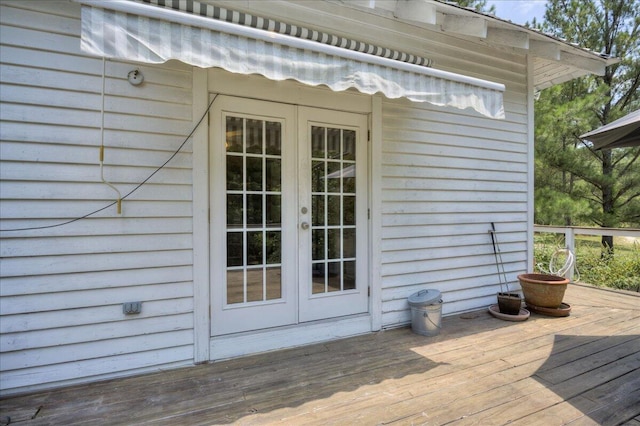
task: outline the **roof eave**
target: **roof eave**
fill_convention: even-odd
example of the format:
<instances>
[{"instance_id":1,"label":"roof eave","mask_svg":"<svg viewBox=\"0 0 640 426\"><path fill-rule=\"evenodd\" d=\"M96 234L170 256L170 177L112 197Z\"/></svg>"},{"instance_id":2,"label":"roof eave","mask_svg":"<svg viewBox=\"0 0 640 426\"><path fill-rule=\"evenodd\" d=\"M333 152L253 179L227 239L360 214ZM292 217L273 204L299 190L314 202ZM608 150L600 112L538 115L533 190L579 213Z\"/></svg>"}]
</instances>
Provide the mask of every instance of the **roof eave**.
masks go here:
<instances>
[{"instance_id":1,"label":"roof eave","mask_svg":"<svg viewBox=\"0 0 640 426\"><path fill-rule=\"evenodd\" d=\"M618 63L620 59L601 54L545 33L484 13L441 0L353 0L348 5L355 7L379 11L396 19L433 30L482 41L500 48L509 48L521 53L531 55L539 65L534 67L534 84L536 91L587 75L604 75L606 67Z\"/></svg>"}]
</instances>

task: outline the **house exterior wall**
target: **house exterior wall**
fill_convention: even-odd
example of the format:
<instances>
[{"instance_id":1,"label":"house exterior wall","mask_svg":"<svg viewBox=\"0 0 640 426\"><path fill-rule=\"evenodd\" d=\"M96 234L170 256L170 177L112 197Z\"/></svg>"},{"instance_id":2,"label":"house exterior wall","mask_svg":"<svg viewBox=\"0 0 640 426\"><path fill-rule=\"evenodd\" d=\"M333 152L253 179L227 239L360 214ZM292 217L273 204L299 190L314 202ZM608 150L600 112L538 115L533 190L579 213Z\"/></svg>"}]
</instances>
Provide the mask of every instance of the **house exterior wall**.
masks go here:
<instances>
[{"instance_id":1,"label":"house exterior wall","mask_svg":"<svg viewBox=\"0 0 640 426\"><path fill-rule=\"evenodd\" d=\"M340 107L371 114L373 141L371 147L371 241L372 329L405 325L411 320L406 296L424 287L442 290L445 314L480 308L494 302L498 281L488 228L493 221L498 229L505 268L510 278L527 268L529 166L527 155L529 112L525 57L399 23L388 34L379 30L386 22L383 18L346 8L337 20L333 4L302 2L293 5L252 3L253 12L313 27L322 22L326 30L393 48L426 54L439 68L507 84L505 121L487 119L470 112L369 96L363 108L363 94L341 94ZM193 199L193 179L209 179L202 169L207 158L192 158L191 142L160 172L123 202L123 216L116 215L115 205L86 220L48 229L2 233L0 276L0 390L3 394L192 364L207 358L193 341L208 341L207 255L193 246L205 247L209 244L195 226L207 220L208 202ZM76 218L113 202L116 193L100 181L101 95L103 61L80 52L79 6L73 2L2 2L0 13L0 79L2 98L0 123L1 229L51 225ZM262 78L242 76L238 87L216 86L220 70L199 71L183 64L137 65L109 60L105 62L104 132L105 158L104 177L126 194L164 163L194 127L207 96L202 91L252 96L253 82ZM274 83L259 95L269 100L302 104L312 92L314 105L330 108L337 103L327 88L291 90L288 83ZM127 72L137 68L144 74L145 84L135 87L126 82ZM123 315L122 303L143 300L141 315ZM195 191L201 196L207 192L206 184Z\"/></svg>"},{"instance_id":2,"label":"house exterior wall","mask_svg":"<svg viewBox=\"0 0 640 426\"><path fill-rule=\"evenodd\" d=\"M410 322L410 312L406 299L412 293L424 288L439 289L442 293L444 315L475 309L495 303L495 295L500 289L490 233L491 222L495 222L504 268L512 285L518 288L516 276L527 268L528 188L526 114L516 111L523 108L518 104L509 104L508 99L518 100L516 95L507 92L507 121L500 122L458 112L435 110L426 106L385 100L383 104L383 137L381 173L382 223L381 264L383 327L390 327Z\"/></svg>"},{"instance_id":3,"label":"house exterior wall","mask_svg":"<svg viewBox=\"0 0 640 426\"><path fill-rule=\"evenodd\" d=\"M191 151L189 144L161 172L123 202L121 218L113 206L91 218L55 228L2 233L1 250L0 346L1 384L2 390L17 390L171 366L191 364L193 357L193 331ZM102 59L84 56L79 49L79 5L68 2L1 3L2 32L0 38L1 122L0 183L2 229L50 225L70 220L103 207L117 198L115 192L100 181L99 155L101 119ZM104 109L105 177L126 194L170 157L192 128L192 69L180 63L139 68L146 80L137 88L127 83L127 73L137 66L115 61L106 61ZM132 301L144 301L140 315L124 315L122 303Z\"/></svg>"},{"instance_id":4,"label":"house exterior wall","mask_svg":"<svg viewBox=\"0 0 640 426\"><path fill-rule=\"evenodd\" d=\"M532 85L527 76L533 69L526 56L491 46L478 39L462 38L397 21L390 25L385 14L370 13L363 9L345 7L340 10L341 22L334 19L336 5L329 2L267 3L253 2L247 11L313 28L322 22L328 32L428 57L439 69L505 84L504 100L506 120L491 120L472 112L383 98L380 117L374 114L372 128L382 122L380 147L374 147L372 170L379 170L380 176L372 176L374 206L381 209L372 213L374 222L380 226L380 236L373 246L380 242L380 253L373 253L372 258L378 257L379 277L372 276L373 284L381 288L381 327L392 327L407 324L410 320L410 311L406 298L423 287L442 290L444 302L443 313L448 314L475 309L494 303L499 284L494 254L488 230L491 222L495 222L508 280L517 287L516 274L526 271L532 257L528 250L532 216L527 213L532 205L531 194L533 173L530 169L533 116L530 89ZM244 6L231 1L219 3L237 9Z\"/></svg>"},{"instance_id":5,"label":"house exterior wall","mask_svg":"<svg viewBox=\"0 0 640 426\"><path fill-rule=\"evenodd\" d=\"M410 321L410 311L406 299L412 293L424 288L439 289L442 293L444 315L476 309L495 303L495 294L500 291L499 280L489 229L494 222L505 273L512 289L518 289L517 275L527 270L531 254L528 250L532 181L529 124L533 117L527 86L527 57L509 54L483 46L450 38L446 50L458 52L450 57L435 60L454 72L469 73L476 77L505 84L504 104L506 120L487 119L471 112L389 99L383 100L383 136L381 160L382 235L381 242L382 318L383 327L402 325Z\"/></svg>"}]
</instances>

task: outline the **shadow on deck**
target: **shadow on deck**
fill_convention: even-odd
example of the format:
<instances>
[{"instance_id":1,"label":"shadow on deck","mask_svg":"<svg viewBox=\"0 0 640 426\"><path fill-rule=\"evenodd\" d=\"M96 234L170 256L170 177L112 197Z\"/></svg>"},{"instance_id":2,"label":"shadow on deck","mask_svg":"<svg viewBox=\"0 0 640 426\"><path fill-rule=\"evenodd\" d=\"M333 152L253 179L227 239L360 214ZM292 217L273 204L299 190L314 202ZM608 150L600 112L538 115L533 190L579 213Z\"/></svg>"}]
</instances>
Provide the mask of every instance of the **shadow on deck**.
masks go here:
<instances>
[{"instance_id":1,"label":"shadow on deck","mask_svg":"<svg viewBox=\"0 0 640 426\"><path fill-rule=\"evenodd\" d=\"M498 320L483 311L444 318L440 336L425 337L414 334L406 327L342 340L204 365L14 397L0 401L1 416L11 416L13 424L33 425L38 424L219 424L437 424L564 424L577 421L581 424L640 424L640 296L571 285L564 300L572 305L571 317L554 318L533 314L529 320L517 323Z\"/></svg>"}]
</instances>

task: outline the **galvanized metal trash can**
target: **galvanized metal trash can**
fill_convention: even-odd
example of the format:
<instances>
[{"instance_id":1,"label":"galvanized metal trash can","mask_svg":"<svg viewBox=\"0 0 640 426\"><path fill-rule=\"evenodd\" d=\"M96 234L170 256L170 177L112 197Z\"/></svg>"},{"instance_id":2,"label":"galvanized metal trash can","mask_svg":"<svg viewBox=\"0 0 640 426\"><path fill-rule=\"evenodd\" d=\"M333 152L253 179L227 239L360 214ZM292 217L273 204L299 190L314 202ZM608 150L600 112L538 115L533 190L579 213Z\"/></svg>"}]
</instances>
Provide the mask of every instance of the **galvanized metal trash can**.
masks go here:
<instances>
[{"instance_id":1,"label":"galvanized metal trash can","mask_svg":"<svg viewBox=\"0 0 640 426\"><path fill-rule=\"evenodd\" d=\"M442 306L441 292L437 290L428 289L430 290L422 290L413 294L408 298L408 302L411 308L411 321L412 331L418 334L428 336L433 336L439 334L441 328Z\"/></svg>"}]
</instances>

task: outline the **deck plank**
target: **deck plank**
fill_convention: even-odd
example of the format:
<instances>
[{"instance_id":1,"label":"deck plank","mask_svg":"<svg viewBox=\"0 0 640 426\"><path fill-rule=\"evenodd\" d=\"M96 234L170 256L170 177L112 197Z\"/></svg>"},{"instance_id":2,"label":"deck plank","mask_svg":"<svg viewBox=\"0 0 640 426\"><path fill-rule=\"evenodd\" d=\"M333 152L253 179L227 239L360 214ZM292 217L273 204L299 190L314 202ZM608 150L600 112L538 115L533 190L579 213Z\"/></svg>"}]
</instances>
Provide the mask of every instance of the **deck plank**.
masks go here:
<instances>
[{"instance_id":1,"label":"deck plank","mask_svg":"<svg viewBox=\"0 0 640 426\"><path fill-rule=\"evenodd\" d=\"M0 415L22 420L20 425L88 425L108 421L110 425L283 424L287 425L456 424L575 425L620 424L640 426L640 295L607 291L587 286L570 285L564 300L573 307L570 317L555 318L534 314L525 322L508 322L494 319L486 310L444 318L441 335L430 337L416 335L408 328L394 329L357 337L208 364L0 399ZM34 420L26 420L38 407L43 407Z\"/></svg>"}]
</instances>

